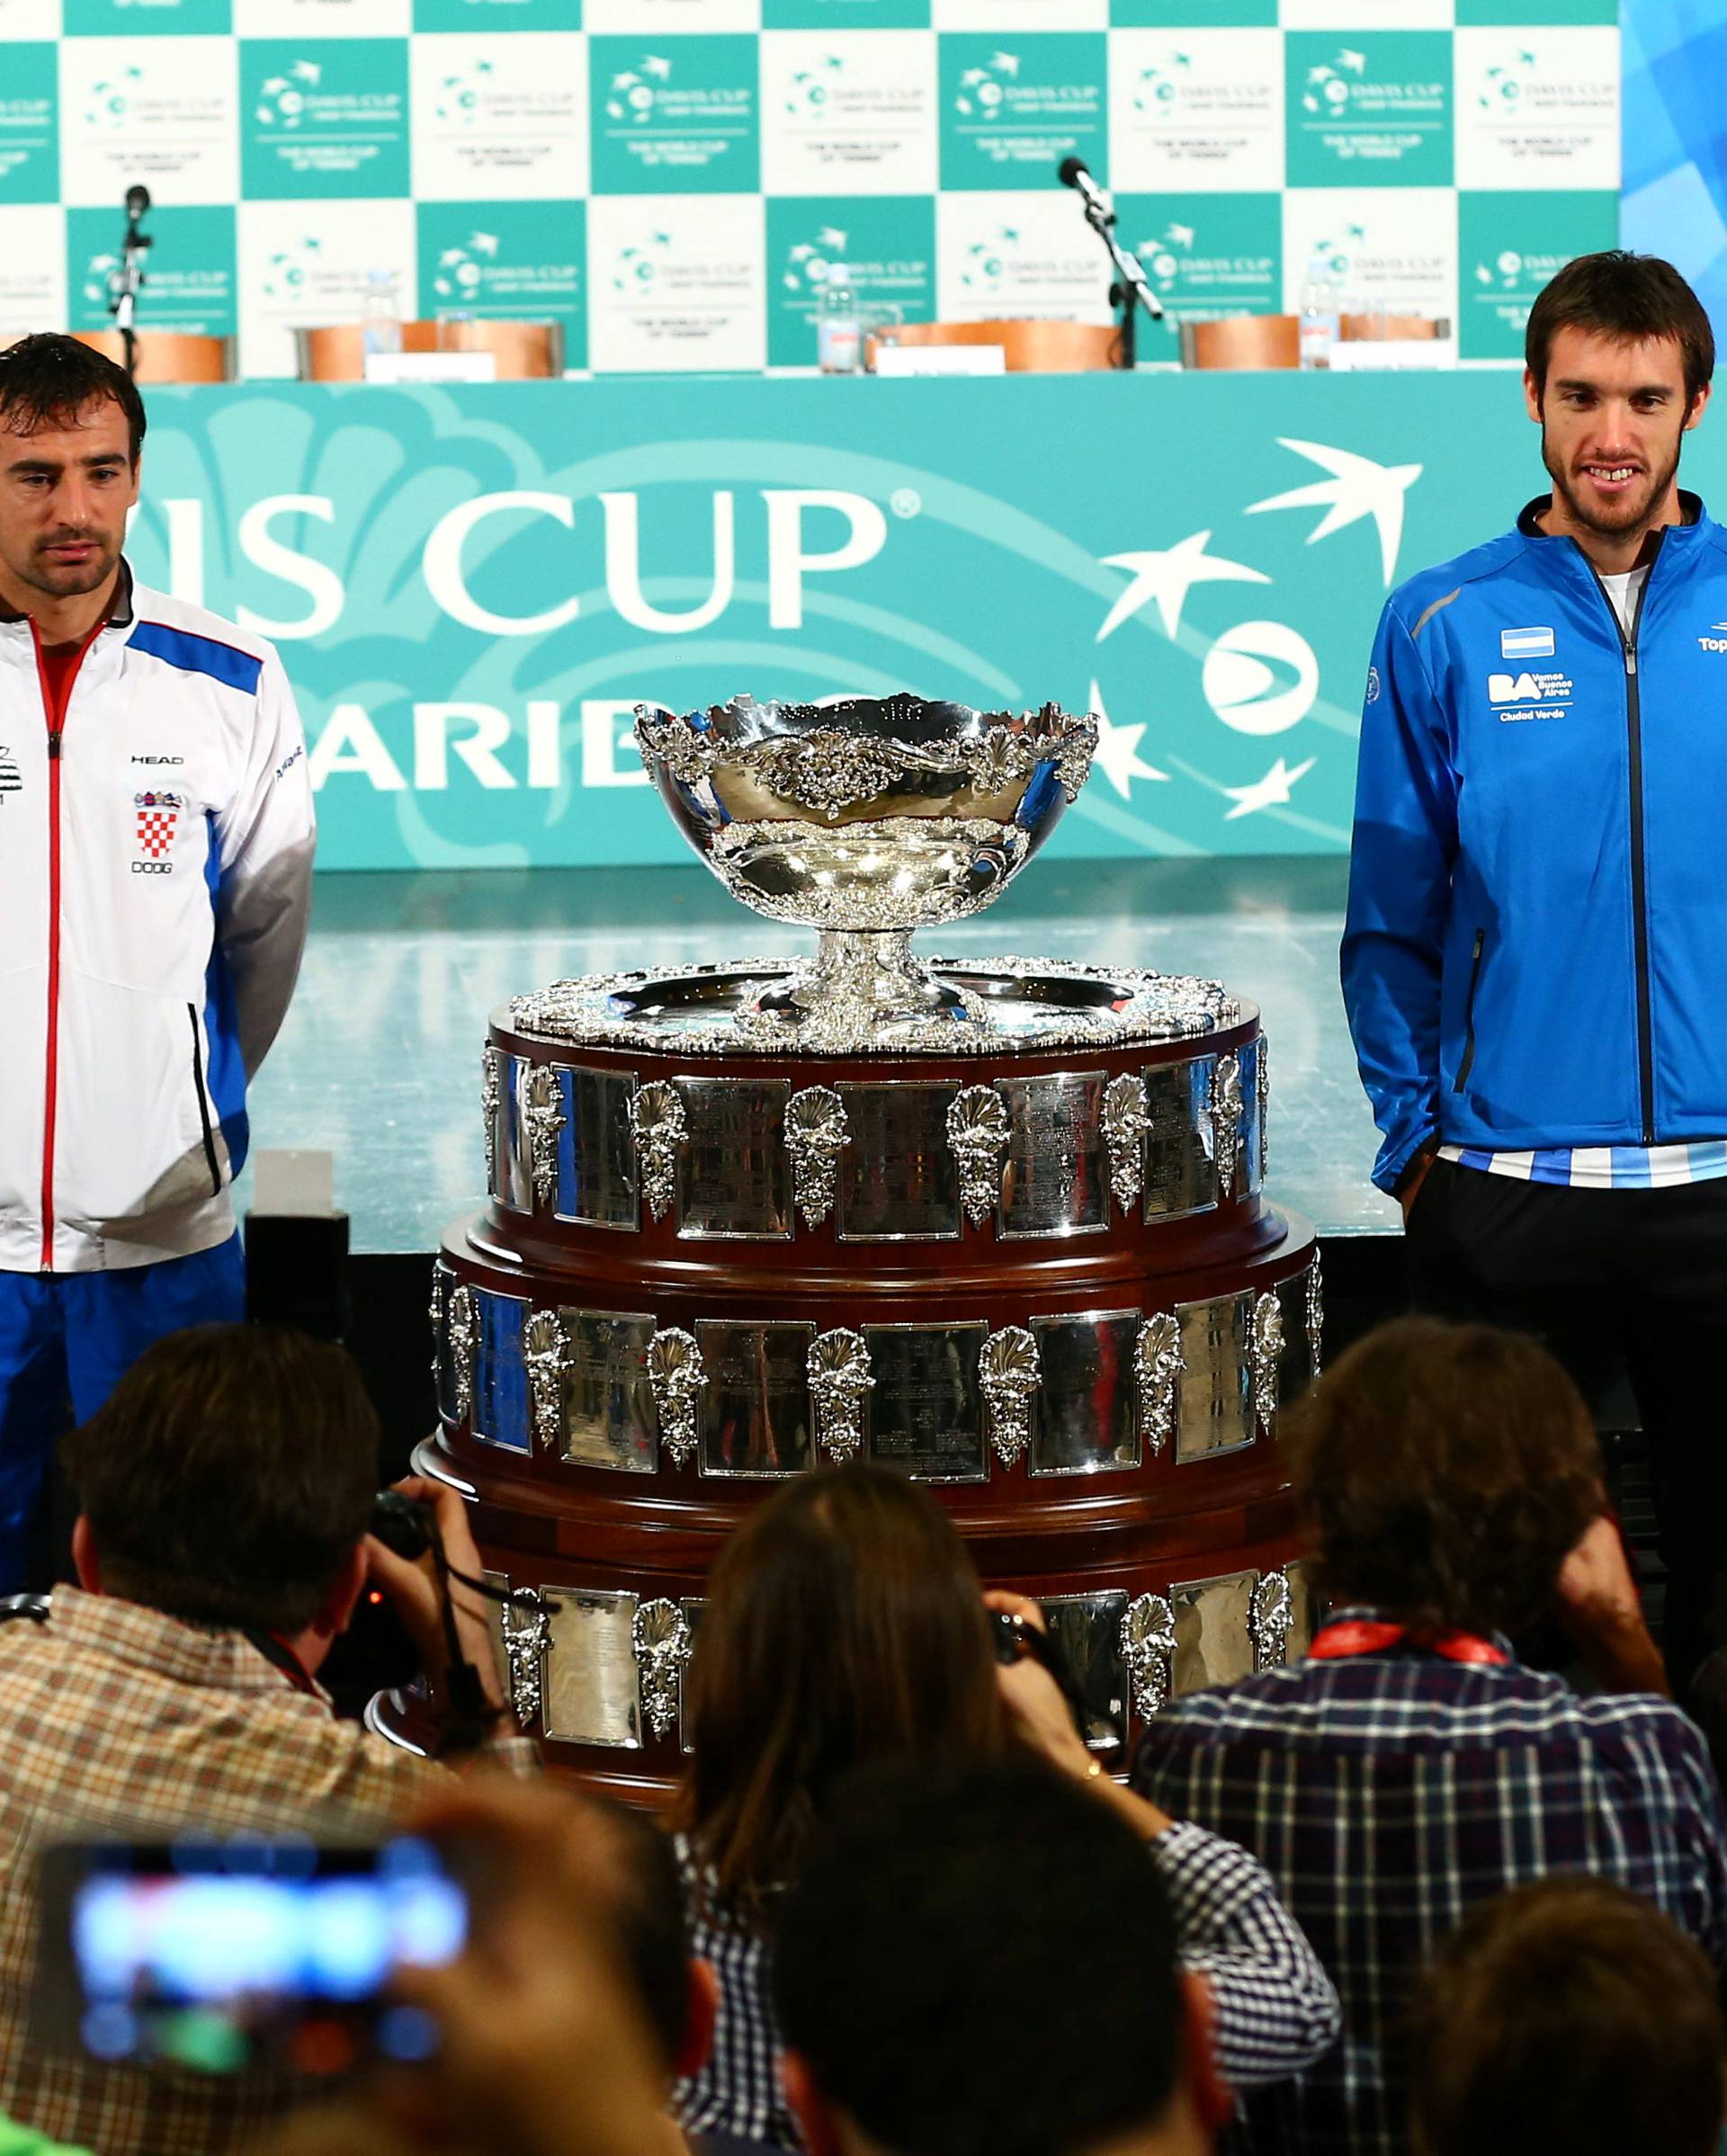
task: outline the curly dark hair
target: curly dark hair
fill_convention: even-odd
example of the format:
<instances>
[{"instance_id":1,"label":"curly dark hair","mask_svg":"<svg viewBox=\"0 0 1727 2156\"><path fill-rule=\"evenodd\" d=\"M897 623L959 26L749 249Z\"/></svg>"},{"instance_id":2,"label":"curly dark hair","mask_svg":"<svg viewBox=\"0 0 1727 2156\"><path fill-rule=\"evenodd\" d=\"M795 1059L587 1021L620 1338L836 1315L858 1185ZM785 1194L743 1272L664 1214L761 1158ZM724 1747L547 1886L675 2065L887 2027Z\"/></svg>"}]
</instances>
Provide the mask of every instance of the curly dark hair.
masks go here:
<instances>
[{"instance_id":1,"label":"curly dark hair","mask_svg":"<svg viewBox=\"0 0 1727 2156\"><path fill-rule=\"evenodd\" d=\"M118 404L129 427L130 463L137 464L148 423L139 390L124 369L76 337L58 332L41 332L24 336L0 350L0 427L26 436L46 428L71 426L90 406L110 399Z\"/></svg>"},{"instance_id":2,"label":"curly dark hair","mask_svg":"<svg viewBox=\"0 0 1727 2156\"><path fill-rule=\"evenodd\" d=\"M1316 1588L1329 1602L1372 1604L1417 1630L1518 1631L1546 1609L1561 1562L1604 1504L1599 1443L1580 1396L1562 1368L1535 1338L1498 1328L1411 1318L1386 1323L1353 1346L1290 1413L1287 1427L1298 1495L1316 1550Z\"/></svg>"},{"instance_id":3,"label":"curly dark hair","mask_svg":"<svg viewBox=\"0 0 1727 2156\"><path fill-rule=\"evenodd\" d=\"M1559 329L1568 326L1630 344L1672 338L1680 344L1688 407L1710 385L1714 362L1714 340L1707 313L1688 283L1670 264L1660 258L1615 248L1579 256L1567 264L1535 298L1526 331L1526 362L1539 395L1544 389L1553 341Z\"/></svg>"}]
</instances>

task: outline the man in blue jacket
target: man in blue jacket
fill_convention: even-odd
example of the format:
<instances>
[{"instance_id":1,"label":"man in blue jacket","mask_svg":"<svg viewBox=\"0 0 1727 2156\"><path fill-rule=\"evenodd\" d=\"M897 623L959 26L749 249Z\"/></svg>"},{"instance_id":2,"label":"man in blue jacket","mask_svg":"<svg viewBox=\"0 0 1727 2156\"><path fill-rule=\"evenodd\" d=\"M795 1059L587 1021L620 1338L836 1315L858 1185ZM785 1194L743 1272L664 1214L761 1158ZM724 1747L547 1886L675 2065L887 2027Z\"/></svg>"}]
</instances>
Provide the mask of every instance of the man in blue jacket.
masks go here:
<instances>
[{"instance_id":1,"label":"man in blue jacket","mask_svg":"<svg viewBox=\"0 0 1727 2156\"><path fill-rule=\"evenodd\" d=\"M1683 436L1704 415L1714 357L1711 328L1695 293L1666 262L1615 251L1573 260L1538 297L1528 323L1525 389L1553 489L1524 508L1513 531L1409 581L1384 607L1366 687L1342 980L1360 1068L1383 1139L1374 1179L1403 1204L1418 1302L1538 1331L1596 1396L1624 1359L1652 1448L1662 1553L1669 1568L1668 1669L1679 1686L1726 1633L1716 1602L1727 1545L1727 536L1676 482Z\"/></svg>"}]
</instances>

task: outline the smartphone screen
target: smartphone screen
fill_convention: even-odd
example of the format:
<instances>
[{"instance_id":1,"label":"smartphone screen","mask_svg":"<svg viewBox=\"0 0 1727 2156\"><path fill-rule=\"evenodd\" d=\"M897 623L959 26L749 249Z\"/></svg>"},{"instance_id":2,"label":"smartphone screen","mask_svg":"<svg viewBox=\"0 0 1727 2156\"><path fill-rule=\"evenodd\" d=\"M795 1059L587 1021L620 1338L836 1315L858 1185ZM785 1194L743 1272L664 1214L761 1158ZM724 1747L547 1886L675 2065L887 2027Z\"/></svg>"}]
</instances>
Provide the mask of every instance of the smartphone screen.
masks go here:
<instances>
[{"instance_id":1,"label":"smartphone screen","mask_svg":"<svg viewBox=\"0 0 1727 2156\"><path fill-rule=\"evenodd\" d=\"M431 1844L407 1837L363 1846L242 1835L228 1838L185 1838L165 1845L110 1841L57 1844L44 1853L38 2026L45 2038L112 2063L166 2063L220 2075L262 2067L334 2076L376 2055L407 2062L432 2055L437 2033L421 2010L390 1998L391 1977L404 1964L437 1964L455 1957L467 1938L468 1897Z\"/></svg>"}]
</instances>

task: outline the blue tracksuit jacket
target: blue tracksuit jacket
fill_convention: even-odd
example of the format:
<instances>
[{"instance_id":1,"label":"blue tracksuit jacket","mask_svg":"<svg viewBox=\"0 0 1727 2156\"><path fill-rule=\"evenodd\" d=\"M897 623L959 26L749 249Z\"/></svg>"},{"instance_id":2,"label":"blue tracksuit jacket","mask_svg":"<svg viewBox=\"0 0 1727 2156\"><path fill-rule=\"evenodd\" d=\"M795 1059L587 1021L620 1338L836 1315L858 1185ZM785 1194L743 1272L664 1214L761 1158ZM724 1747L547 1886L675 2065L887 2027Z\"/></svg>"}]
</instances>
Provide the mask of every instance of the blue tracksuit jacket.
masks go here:
<instances>
[{"instance_id":1,"label":"blue tracksuit jacket","mask_svg":"<svg viewBox=\"0 0 1727 2156\"><path fill-rule=\"evenodd\" d=\"M1680 1142L1727 1134L1727 539L1692 495L1681 496L1687 523L1663 532L1628 639L1588 559L1571 539L1543 534L1532 503L1511 532L1413 578L1395 591L1382 614L1364 706L1342 984L1360 1068L1383 1138L1374 1180L1390 1191L1427 1141L1498 1150Z\"/></svg>"}]
</instances>

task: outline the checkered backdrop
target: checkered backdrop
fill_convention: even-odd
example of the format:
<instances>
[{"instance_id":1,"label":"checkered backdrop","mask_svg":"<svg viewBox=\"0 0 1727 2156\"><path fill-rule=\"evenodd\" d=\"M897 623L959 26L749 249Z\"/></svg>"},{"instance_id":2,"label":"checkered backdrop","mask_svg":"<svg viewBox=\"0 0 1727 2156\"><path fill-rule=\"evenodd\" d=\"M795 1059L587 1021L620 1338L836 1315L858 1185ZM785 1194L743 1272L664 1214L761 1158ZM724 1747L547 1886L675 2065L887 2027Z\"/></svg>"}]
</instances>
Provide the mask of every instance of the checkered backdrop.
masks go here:
<instances>
[{"instance_id":1,"label":"checkered backdrop","mask_svg":"<svg viewBox=\"0 0 1727 2156\"><path fill-rule=\"evenodd\" d=\"M1316 251L1350 297L1456 318L1464 358L1515 357L1530 297L1566 256L1615 239L1620 171L1616 0L0 0L0 328L102 326L127 185L150 187L156 248L143 323L238 335L245 374L291 372L293 325L356 318L370 272L393 272L403 310L559 318L570 364L607 372L810 365L814 293L825 263L846 260L865 292L923 318L1039 314L1105 319L1106 264L1054 167L1075 152L1110 186L1173 318L1292 306ZM1172 338L1151 334L1141 356L1171 356Z\"/></svg>"}]
</instances>

